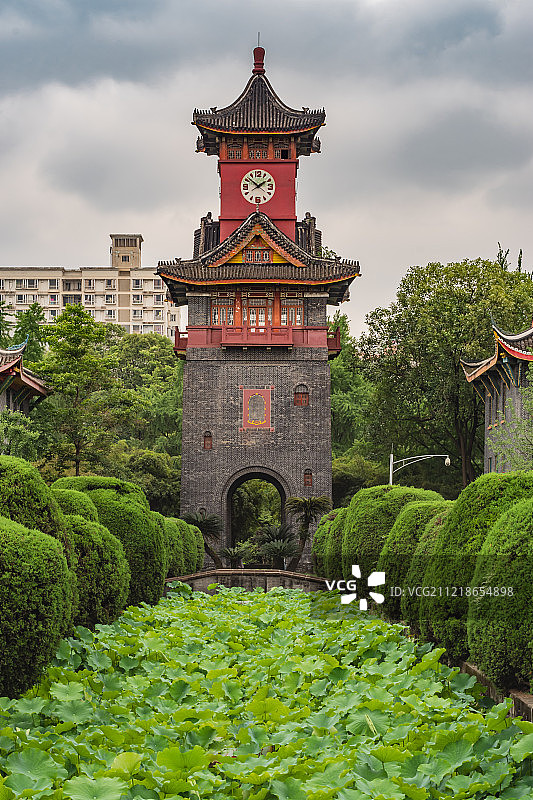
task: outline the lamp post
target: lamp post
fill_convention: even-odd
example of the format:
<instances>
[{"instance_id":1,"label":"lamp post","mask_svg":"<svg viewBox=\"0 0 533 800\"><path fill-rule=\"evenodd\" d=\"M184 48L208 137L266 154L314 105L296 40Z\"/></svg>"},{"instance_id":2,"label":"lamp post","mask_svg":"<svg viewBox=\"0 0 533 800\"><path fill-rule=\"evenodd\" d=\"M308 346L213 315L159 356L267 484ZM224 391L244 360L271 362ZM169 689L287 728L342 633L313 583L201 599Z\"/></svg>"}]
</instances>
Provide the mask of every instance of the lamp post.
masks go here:
<instances>
[{"instance_id":1,"label":"lamp post","mask_svg":"<svg viewBox=\"0 0 533 800\"><path fill-rule=\"evenodd\" d=\"M394 455L392 450L389 457L389 485L393 485L393 477L394 473L404 468L405 467L423 460L429 459L434 457L443 458L445 466L450 466L451 462L449 455L445 454L431 454L414 456L402 459L394 460Z\"/></svg>"}]
</instances>

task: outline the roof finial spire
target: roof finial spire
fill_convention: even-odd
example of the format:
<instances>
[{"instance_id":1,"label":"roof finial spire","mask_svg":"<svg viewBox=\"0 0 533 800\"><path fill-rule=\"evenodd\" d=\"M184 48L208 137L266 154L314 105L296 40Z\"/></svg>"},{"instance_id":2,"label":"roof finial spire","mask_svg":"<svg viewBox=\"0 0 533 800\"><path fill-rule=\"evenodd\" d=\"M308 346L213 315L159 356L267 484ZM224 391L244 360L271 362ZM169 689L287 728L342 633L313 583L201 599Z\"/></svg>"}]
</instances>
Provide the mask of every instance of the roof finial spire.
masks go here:
<instances>
[{"instance_id":1,"label":"roof finial spire","mask_svg":"<svg viewBox=\"0 0 533 800\"><path fill-rule=\"evenodd\" d=\"M265 74L264 61L265 51L263 47L259 46L260 37L260 33L258 33L258 46L253 50L254 58L254 67L251 74Z\"/></svg>"}]
</instances>

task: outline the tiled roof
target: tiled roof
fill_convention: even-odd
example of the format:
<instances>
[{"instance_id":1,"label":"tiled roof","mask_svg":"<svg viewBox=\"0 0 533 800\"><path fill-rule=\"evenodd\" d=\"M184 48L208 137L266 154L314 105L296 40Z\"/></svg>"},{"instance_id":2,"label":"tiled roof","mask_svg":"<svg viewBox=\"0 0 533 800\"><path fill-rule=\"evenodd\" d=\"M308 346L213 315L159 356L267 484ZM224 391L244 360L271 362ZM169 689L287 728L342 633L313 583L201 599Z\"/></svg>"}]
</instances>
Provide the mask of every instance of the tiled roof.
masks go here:
<instances>
[{"instance_id":1,"label":"tiled roof","mask_svg":"<svg viewBox=\"0 0 533 800\"><path fill-rule=\"evenodd\" d=\"M495 338L495 353L491 356L477 362L468 362L464 360L460 362L466 377L469 382L474 381L486 372L495 367L498 362L500 354L510 356L520 361L533 361L533 327L525 331L518 334L512 334L504 332L493 323L492 327Z\"/></svg>"},{"instance_id":2,"label":"tiled roof","mask_svg":"<svg viewBox=\"0 0 533 800\"><path fill-rule=\"evenodd\" d=\"M276 226L266 214L257 211L250 214L233 233L213 249L192 260L159 261L158 273L184 280L203 282L212 282L235 279L244 280L298 280L313 282L327 282L352 278L359 274L359 265L357 261L342 260L338 257L334 258L321 258L311 255L300 247ZM298 263L231 263L227 260L237 253L257 235L261 235L277 251L288 259Z\"/></svg>"}]
</instances>

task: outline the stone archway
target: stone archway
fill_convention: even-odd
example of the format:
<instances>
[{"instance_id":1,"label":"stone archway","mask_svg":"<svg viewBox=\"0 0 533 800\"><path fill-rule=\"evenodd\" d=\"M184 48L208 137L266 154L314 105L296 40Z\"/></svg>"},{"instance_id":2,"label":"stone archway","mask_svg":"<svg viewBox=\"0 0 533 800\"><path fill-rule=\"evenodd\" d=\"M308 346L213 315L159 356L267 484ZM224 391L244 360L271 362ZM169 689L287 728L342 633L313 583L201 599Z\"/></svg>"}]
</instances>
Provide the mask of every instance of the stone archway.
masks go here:
<instances>
[{"instance_id":1,"label":"stone archway","mask_svg":"<svg viewBox=\"0 0 533 800\"><path fill-rule=\"evenodd\" d=\"M233 545L231 531L231 519L232 507L231 500L235 490L248 481L254 479L258 479L263 480L271 484L276 488L280 495L281 501L281 521L285 522L285 502L290 493L288 485L281 475L273 470L263 467L254 466L240 470L233 475L227 482L222 491L222 518L224 522L224 542L223 546L229 547Z\"/></svg>"}]
</instances>

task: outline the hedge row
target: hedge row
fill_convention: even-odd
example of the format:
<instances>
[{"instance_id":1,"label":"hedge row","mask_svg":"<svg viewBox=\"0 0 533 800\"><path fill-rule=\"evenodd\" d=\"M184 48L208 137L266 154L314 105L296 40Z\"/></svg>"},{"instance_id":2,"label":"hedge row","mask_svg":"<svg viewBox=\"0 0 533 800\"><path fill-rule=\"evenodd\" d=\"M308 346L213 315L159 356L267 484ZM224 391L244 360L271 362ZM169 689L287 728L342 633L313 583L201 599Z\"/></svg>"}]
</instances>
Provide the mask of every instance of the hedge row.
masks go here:
<instances>
[{"instance_id":1,"label":"hedge row","mask_svg":"<svg viewBox=\"0 0 533 800\"><path fill-rule=\"evenodd\" d=\"M0 455L0 695L17 696L34 684L55 653L61 637L70 634L75 624L93 628L97 624L111 624L129 604L156 603L161 597L167 575L176 576L201 569L204 557L203 537L199 529L178 519L166 518L151 511L143 491L133 484L115 479L90 476L60 479L48 488L36 469L21 459Z\"/></svg>"},{"instance_id":2,"label":"hedge row","mask_svg":"<svg viewBox=\"0 0 533 800\"><path fill-rule=\"evenodd\" d=\"M446 647L448 657L456 662L467 659L473 661L502 689L531 684L533 675L533 471L483 475L465 488L456 502L445 501L431 493L397 487L376 487L356 493L347 509L342 509L331 523L323 517L313 547L317 569L329 579L339 579L338 561L342 557L344 578L349 577L348 566L359 563L363 576L377 569L386 573L385 601L378 610L391 620L407 622L415 634Z\"/></svg>"}]
</instances>

